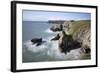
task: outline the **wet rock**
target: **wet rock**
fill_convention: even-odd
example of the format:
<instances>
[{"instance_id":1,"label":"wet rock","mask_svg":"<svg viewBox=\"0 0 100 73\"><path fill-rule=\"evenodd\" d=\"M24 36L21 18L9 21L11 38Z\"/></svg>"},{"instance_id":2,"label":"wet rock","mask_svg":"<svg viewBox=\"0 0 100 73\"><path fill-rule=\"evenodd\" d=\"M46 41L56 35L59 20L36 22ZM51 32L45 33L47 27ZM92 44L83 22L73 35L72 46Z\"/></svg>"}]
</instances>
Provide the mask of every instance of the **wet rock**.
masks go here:
<instances>
[{"instance_id":1,"label":"wet rock","mask_svg":"<svg viewBox=\"0 0 100 73\"><path fill-rule=\"evenodd\" d=\"M42 38L34 38L30 41L34 44L36 44L36 46L39 46L46 42L47 41L43 41Z\"/></svg>"},{"instance_id":2,"label":"wet rock","mask_svg":"<svg viewBox=\"0 0 100 73\"><path fill-rule=\"evenodd\" d=\"M38 44L42 42L42 38L33 38L31 41L33 44L38 43Z\"/></svg>"},{"instance_id":3,"label":"wet rock","mask_svg":"<svg viewBox=\"0 0 100 73\"><path fill-rule=\"evenodd\" d=\"M52 40L51 38L51 41L55 40L59 40L60 37L58 33Z\"/></svg>"},{"instance_id":4,"label":"wet rock","mask_svg":"<svg viewBox=\"0 0 100 73\"><path fill-rule=\"evenodd\" d=\"M39 46L43 43L41 42L40 42L35 45L38 46Z\"/></svg>"},{"instance_id":5,"label":"wet rock","mask_svg":"<svg viewBox=\"0 0 100 73\"><path fill-rule=\"evenodd\" d=\"M46 42L47 41L44 41L37 43L36 46L39 46Z\"/></svg>"}]
</instances>

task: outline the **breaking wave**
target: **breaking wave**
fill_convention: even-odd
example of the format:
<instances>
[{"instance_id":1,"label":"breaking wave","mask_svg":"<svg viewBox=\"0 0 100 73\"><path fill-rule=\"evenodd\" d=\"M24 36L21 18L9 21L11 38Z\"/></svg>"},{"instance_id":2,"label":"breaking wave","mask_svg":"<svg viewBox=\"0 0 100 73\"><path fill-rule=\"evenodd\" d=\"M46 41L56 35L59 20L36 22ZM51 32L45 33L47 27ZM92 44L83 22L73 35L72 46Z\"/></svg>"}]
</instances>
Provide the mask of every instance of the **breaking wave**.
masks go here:
<instances>
[{"instance_id":1,"label":"breaking wave","mask_svg":"<svg viewBox=\"0 0 100 73\"><path fill-rule=\"evenodd\" d=\"M51 28L49 28L44 31L47 33L55 33L49 29Z\"/></svg>"},{"instance_id":2,"label":"breaking wave","mask_svg":"<svg viewBox=\"0 0 100 73\"><path fill-rule=\"evenodd\" d=\"M58 31L54 32L49 29L51 28L49 28L45 30L45 32L51 34L56 34L60 32Z\"/></svg>"},{"instance_id":3,"label":"breaking wave","mask_svg":"<svg viewBox=\"0 0 100 73\"><path fill-rule=\"evenodd\" d=\"M58 47L58 41L51 41L49 40L53 37L48 37L50 38L44 39L45 43L40 44L42 45L36 46L36 44L34 44L29 40L24 43L24 47L26 47L22 49L24 49L23 54L24 54L23 57L24 59L25 57L24 61L33 62L48 61L54 61L69 60L74 60L78 59L79 60L81 52L80 48L72 50L68 53L67 54L61 53Z\"/></svg>"}]
</instances>

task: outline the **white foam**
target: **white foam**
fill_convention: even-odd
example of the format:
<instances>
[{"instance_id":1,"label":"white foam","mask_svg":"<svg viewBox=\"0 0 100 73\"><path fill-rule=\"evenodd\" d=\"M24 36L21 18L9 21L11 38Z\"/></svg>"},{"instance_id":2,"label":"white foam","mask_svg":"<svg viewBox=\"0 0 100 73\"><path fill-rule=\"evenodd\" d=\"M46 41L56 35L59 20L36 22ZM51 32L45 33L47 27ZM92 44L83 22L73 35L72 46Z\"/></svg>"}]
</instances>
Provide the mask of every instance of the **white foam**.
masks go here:
<instances>
[{"instance_id":1,"label":"white foam","mask_svg":"<svg viewBox=\"0 0 100 73\"><path fill-rule=\"evenodd\" d=\"M50 28L49 28L44 31L47 33L52 34L56 34L60 32L61 31L52 32L54 31L50 30Z\"/></svg>"},{"instance_id":2,"label":"white foam","mask_svg":"<svg viewBox=\"0 0 100 73\"><path fill-rule=\"evenodd\" d=\"M49 28L44 31L47 33L55 33L49 29L51 28Z\"/></svg>"},{"instance_id":3,"label":"white foam","mask_svg":"<svg viewBox=\"0 0 100 73\"><path fill-rule=\"evenodd\" d=\"M81 55L80 50L81 52L80 48L73 50L72 50L68 53L67 54L61 53L59 49L58 48L58 41L47 41L39 46L36 46L36 44L32 44L32 42L30 41L28 41L23 44L25 45L27 50L28 50L27 53L29 51L34 54L35 53L37 55L41 55L41 57L37 57L37 58L41 58L46 56L47 58L46 57L44 61L49 60L73 60L81 58L80 57L80 53ZM52 37L47 38L49 39ZM45 55L44 56L44 54L45 54ZM34 57L33 56L33 58L34 58Z\"/></svg>"},{"instance_id":4,"label":"white foam","mask_svg":"<svg viewBox=\"0 0 100 73\"><path fill-rule=\"evenodd\" d=\"M38 46L35 45L37 44L32 44L32 42L31 41L27 41L27 42L23 44L26 46L27 50L28 50L34 53L37 52L42 52L40 51L45 50L46 47L45 44Z\"/></svg>"}]
</instances>

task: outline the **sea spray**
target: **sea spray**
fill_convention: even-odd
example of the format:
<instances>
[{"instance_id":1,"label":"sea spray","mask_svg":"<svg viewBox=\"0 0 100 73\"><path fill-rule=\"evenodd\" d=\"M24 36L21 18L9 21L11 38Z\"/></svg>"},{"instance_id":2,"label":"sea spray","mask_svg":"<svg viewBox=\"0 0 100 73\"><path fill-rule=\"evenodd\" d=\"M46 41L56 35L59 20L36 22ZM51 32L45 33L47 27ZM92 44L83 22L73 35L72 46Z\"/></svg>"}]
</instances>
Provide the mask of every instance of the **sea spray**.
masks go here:
<instances>
[{"instance_id":1,"label":"sea spray","mask_svg":"<svg viewBox=\"0 0 100 73\"><path fill-rule=\"evenodd\" d=\"M30 41L25 42L24 45L26 50L27 51L23 53L26 54L30 54L30 57L27 59L30 59L26 61L24 59L24 62L26 62L30 60L31 59L33 59L29 62L34 62L49 61L58 61L73 60L79 60L80 59L81 49L80 48L72 50L68 53L66 54L60 52L58 45L58 41L50 41L50 39L51 37L47 39L47 41L39 46L36 46L36 44L32 44L32 42Z\"/></svg>"}]
</instances>

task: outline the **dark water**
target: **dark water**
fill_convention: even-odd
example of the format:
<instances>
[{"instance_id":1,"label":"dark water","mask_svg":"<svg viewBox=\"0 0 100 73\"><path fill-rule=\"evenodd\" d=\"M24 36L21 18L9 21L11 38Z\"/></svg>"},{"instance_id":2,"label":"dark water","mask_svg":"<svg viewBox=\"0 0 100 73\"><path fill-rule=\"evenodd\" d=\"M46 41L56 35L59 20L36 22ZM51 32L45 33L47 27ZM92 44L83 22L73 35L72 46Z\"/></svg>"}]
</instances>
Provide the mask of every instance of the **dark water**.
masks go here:
<instances>
[{"instance_id":1,"label":"dark water","mask_svg":"<svg viewBox=\"0 0 100 73\"><path fill-rule=\"evenodd\" d=\"M23 59L22 60L24 63L29 62L36 62L51 61L58 61L73 60L79 60L81 55L80 54L81 51L79 47L79 49L72 50L70 53L66 54L60 52L58 46L58 41L50 41L54 36L55 38L55 35L59 32L54 32L50 31L50 27L53 25L46 22L38 22L24 21L22 25L22 39L23 43L22 41L23 46L23 50L21 51L23 51L22 56ZM41 38L46 42L40 45L41 46L36 46L36 44L32 44L32 42L30 40L33 38Z\"/></svg>"}]
</instances>

